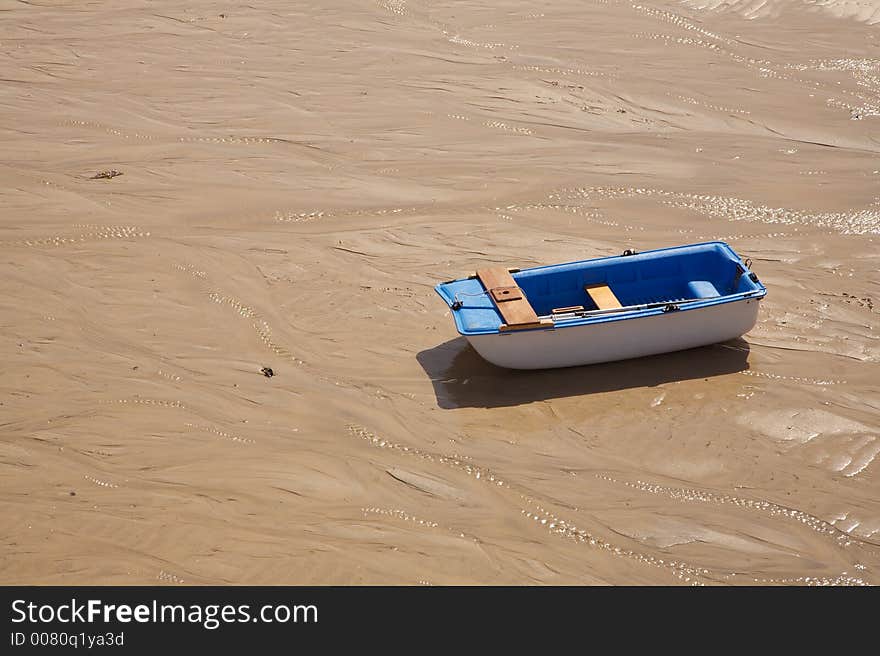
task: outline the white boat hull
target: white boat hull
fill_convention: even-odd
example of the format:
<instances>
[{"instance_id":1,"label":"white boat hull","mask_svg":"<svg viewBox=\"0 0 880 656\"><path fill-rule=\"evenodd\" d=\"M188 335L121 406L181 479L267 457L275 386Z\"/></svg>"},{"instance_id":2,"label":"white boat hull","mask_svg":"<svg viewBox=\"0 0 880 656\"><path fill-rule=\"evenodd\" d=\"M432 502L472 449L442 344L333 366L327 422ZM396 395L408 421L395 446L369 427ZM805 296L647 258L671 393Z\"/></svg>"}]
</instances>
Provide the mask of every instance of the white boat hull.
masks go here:
<instances>
[{"instance_id":1,"label":"white boat hull","mask_svg":"<svg viewBox=\"0 0 880 656\"><path fill-rule=\"evenodd\" d=\"M757 319L759 299L753 298L703 307L655 315L564 327L466 336L469 342L484 359L498 366L514 369L538 369L576 366L622 360L698 347L734 339L743 335L753 328Z\"/></svg>"}]
</instances>

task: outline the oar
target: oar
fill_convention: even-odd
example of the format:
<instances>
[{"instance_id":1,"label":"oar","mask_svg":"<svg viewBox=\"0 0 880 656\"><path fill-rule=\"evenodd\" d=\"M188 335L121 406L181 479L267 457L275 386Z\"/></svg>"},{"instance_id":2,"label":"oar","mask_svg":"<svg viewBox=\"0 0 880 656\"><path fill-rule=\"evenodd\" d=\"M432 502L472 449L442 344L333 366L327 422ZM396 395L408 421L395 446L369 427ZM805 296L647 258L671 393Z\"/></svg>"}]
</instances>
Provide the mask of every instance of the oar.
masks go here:
<instances>
[{"instance_id":1,"label":"oar","mask_svg":"<svg viewBox=\"0 0 880 656\"><path fill-rule=\"evenodd\" d=\"M539 317L539 319L553 319L557 320L562 319L598 316L617 313L659 308L665 307L670 305L675 306L685 303L708 299L694 298L675 301L665 301L603 309L584 311L577 311L546 315Z\"/></svg>"}]
</instances>

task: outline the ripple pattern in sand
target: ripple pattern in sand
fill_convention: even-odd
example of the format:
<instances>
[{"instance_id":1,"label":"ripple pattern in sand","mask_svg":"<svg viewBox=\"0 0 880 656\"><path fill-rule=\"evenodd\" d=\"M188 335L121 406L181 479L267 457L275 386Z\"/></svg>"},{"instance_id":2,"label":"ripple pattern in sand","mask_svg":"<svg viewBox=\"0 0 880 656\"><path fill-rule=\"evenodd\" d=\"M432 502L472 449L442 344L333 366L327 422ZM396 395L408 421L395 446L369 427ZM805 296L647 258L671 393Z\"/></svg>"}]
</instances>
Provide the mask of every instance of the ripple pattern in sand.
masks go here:
<instances>
[{"instance_id":1,"label":"ripple pattern in sand","mask_svg":"<svg viewBox=\"0 0 880 656\"><path fill-rule=\"evenodd\" d=\"M880 209L872 206L863 209L835 212L811 212L786 208L776 208L742 199L722 196L669 191L661 189L628 187L582 187L560 190L550 195L550 201L562 202L580 199L587 201L598 199L650 198L675 208L687 209L705 216L730 221L745 221L787 225L799 225L830 229L842 234L865 235L880 234Z\"/></svg>"},{"instance_id":2,"label":"ripple pattern in sand","mask_svg":"<svg viewBox=\"0 0 880 656\"><path fill-rule=\"evenodd\" d=\"M511 505L525 504L519 510L520 516L547 529L550 534L601 550L613 556L630 560L647 566L664 569L684 583L692 585L703 585L708 582L733 582L736 573L715 571L676 559L666 559L619 545L578 527L547 508L549 502L541 500L519 484L512 484L497 476L488 469L464 462L459 457L434 454L385 439L360 426L348 425L349 433L376 447L419 458L464 472L476 479L501 487L510 498ZM846 547L853 543L851 537L837 529L831 524L806 513L771 503L693 490L671 488L639 482L620 481L607 475L596 474L599 479L656 494L663 494L678 501L726 504L762 511L773 517L783 517L797 521L817 532L832 537L836 544ZM864 579L843 574L833 577L768 578L759 581L766 584L788 584L797 581L812 585L866 585Z\"/></svg>"},{"instance_id":3,"label":"ripple pattern in sand","mask_svg":"<svg viewBox=\"0 0 880 656\"><path fill-rule=\"evenodd\" d=\"M89 242L109 240L131 240L150 237L150 232L136 226L106 226L98 227L90 232L71 235L56 235L48 237L41 237L25 238L9 241L0 241L0 247L15 247L38 248L73 246Z\"/></svg>"}]
</instances>

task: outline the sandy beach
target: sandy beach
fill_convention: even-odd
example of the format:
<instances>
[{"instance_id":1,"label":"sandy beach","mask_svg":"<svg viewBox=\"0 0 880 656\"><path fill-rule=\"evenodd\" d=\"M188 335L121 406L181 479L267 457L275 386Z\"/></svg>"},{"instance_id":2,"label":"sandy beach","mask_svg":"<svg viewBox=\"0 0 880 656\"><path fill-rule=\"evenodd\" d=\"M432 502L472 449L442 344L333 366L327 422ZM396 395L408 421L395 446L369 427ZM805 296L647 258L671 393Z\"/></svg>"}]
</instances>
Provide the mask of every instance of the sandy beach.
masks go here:
<instances>
[{"instance_id":1,"label":"sandy beach","mask_svg":"<svg viewBox=\"0 0 880 656\"><path fill-rule=\"evenodd\" d=\"M0 2L0 584L812 584L880 584L880 0L655 1L413 1L229 2ZM755 329L735 342L637 360L553 371L512 372L485 363L458 334L433 285L490 266L526 267L720 239L748 258L768 290Z\"/></svg>"}]
</instances>

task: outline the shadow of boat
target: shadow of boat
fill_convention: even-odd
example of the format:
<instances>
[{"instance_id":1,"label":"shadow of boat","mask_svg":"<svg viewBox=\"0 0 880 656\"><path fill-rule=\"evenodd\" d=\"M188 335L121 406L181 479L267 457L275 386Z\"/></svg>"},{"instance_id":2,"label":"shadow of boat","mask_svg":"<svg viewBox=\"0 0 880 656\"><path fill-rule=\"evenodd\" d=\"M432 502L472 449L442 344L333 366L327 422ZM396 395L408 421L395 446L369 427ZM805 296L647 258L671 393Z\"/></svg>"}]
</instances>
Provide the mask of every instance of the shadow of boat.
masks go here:
<instances>
[{"instance_id":1,"label":"shadow of boat","mask_svg":"<svg viewBox=\"0 0 880 656\"><path fill-rule=\"evenodd\" d=\"M740 338L724 343L671 353L616 362L560 369L525 371L500 368L482 359L462 336L416 354L418 361L432 381L438 406L445 409L469 407L507 407L539 401L656 385L667 382L710 377L738 372L748 369L749 344Z\"/></svg>"}]
</instances>

